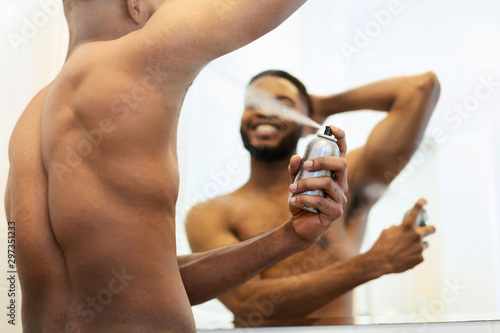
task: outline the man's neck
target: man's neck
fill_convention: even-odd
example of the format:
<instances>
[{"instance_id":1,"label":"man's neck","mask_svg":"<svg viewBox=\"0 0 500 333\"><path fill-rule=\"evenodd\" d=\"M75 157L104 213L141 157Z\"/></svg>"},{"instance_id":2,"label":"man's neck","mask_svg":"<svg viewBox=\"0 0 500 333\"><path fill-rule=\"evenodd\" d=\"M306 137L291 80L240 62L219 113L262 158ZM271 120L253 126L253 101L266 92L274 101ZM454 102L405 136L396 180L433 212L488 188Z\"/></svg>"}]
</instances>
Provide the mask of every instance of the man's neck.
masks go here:
<instances>
[{"instance_id":1,"label":"man's neck","mask_svg":"<svg viewBox=\"0 0 500 333\"><path fill-rule=\"evenodd\" d=\"M275 191L279 192L284 191L288 191L288 186L290 181L290 177L288 169L289 162L289 158L270 162L254 158L251 159L251 173L250 178L246 185L246 186L268 191Z\"/></svg>"},{"instance_id":2,"label":"man's neck","mask_svg":"<svg viewBox=\"0 0 500 333\"><path fill-rule=\"evenodd\" d=\"M66 60L74 53L77 48L83 45L91 42L102 41L112 40L116 39L120 37L113 34L105 35L107 34L98 34L76 33L70 33L70 37L67 56Z\"/></svg>"},{"instance_id":3,"label":"man's neck","mask_svg":"<svg viewBox=\"0 0 500 333\"><path fill-rule=\"evenodd\" d=\"M66 7L66 16L68 24L70 38L68 50L67 59L71 56L78 47L91 42L115 40L123 36L136 29L137 27L131 24L124 24L124 14L118 10L112 10L107 8L105 4L99 5L88 5L82 4L78 5L74 4ZM113 5L110 2L109 6Z\"/></svg>"}]
</instances>

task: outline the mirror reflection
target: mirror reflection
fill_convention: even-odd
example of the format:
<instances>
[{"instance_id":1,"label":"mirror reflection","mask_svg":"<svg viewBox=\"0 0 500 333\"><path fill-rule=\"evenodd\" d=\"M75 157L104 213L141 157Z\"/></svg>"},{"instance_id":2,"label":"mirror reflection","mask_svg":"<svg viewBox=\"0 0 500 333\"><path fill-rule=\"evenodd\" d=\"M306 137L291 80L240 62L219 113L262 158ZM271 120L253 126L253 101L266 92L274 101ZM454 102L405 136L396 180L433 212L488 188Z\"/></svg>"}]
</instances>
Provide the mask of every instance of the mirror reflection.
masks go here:
<instances>
[{"instance_id":1,"label":"mirror reflection","mask_svg":"<svg viewBox=\"0 0 500 333\"><path fill-rule=\"evenodd\" d=\"M215 201L233 213L240 206L230 202L230 197L242 193L254 176L254 161L244 146L240 131L245 121L245 89L253 76L268 69L285 70L300 79L313 97L336 96L373 83L409 75L425 75L426 71L433 71L441 84L441 95L411 158L397 158L397 175L387 188L374 188L384 194L367 213L367 222L360 253L367 253L376 243L383 230L402 223L405 214L420 197L427 198L426 210L430 223L437 231L426 239L430 247L423 252L424 262L402 274L389 274L361 285L353 293L351 311L355 323L426 322L499 318L500 291L498 245L498 177L494 171L498 165L498 135L493 125L497 119L499 67L494 60L500 51L491 41L498 35L500 28L490 13L497 5L488 0L473 6L440 1L431 4L401 0L399 10L387 17L390 23L383 27L380 16L389 11L396 2L373 1L351 4L327 1L319 3L308 3L293 17L274 32L249 46L219 60L205 69L192 87L181 122L187 137L180 145L180 155L200 164L183 173L178 214L184 218L195 204ZM325 120L315 119L324 125L332 124L345 130L350 153L365 146L378 125L389 120L391 113L372 111L374 106L362 106L359 111L338 113ZM226 210L221 218L232 242L248 237L241 229L257 229L261 223L251 216L265 213L265 206L259 205L249 214L242 213L237 222ZM233 313L217 301L194 308L197 319L208 327L217 327L233 320ZM241 305L227 300L230 309L245 313L245 301L253 302L254 324L262 317L267 326L289 325L266 314L266 308L259 309L261 293L240 294ZM223 241L204 229L211 221L208 214L204 214L199 238L208 245ZM299 257L298 262L283 262L275 268L280 270L288 263L299 275L305 271ZM297 153L302 155L307 144L316 134L312 134L298 140ZM364 29L375 29L375 21L382 27L362 45ZM207 128L211 141L198 140L198 128ZM252 200L265 200L273 196L267 191ZM392 141L380 143L380 149L388 148ZM180 251L190 252L189 245L180 245ZM315 265L306 259L305 268L313 269ZM285 207L287 197L283 193L281 203ZM271 268L267 276L278 278ZM302 324L309 325L316 320L306 319ZM202 203L203 212L212 206ZM279 299L273 305L276 310L280 308ZM226 299L239 297L236 291ZM199 109L215 111L199 114ZM319 282L328 285L326 277ZM344 294L338 301L350 297ZM211 128L224 128L223 132ZM279 222L266 220L270 224Z\"/></svg>"},{"instance_id":2,"label":"mirror reflection","mask_svg":"<svg viewBox=\"0 0 500 333\"><path fill-rule=\"evenodd\" d=\"M297 208L295 202L287 205L288 197L301 203L297 207L306 207L315 199L300 194L317 195L303 180L308 177L318 177L316 181L329 182L342 178L341 173L347 170L349 191L345 194L333 191L318 193L322 197L346 201L344 212L311 248L284 260L220 299L235 315L236 319L254 324L263 316L267 319L352 317L353 288L384 275L407 271L423 261L422 252L428 244L425 238L436 231L433 226L418 226L417 219L427 201L421 199L401 223L384 231L369 251L359 255L370 211L405 165L402 160L409 161L419 146L425 129L440 96L440 83L432 71L417 75L386 79L335 95L310 97L303 84L287 72L273 70L259 73L250 80L240 127L242 142L251 155L250 177L247 183L232 193L217 197L192 208L186 220L187 236L194 251L201 252L243 241L280 226L283 219ZM347 164L334 175L309 172L314 163L327 163L320 156L335 155L342 147L344 132L335 132L339 146L329 138L332 132L329 126L307 145L302 168L290 188L289 160L295 154L298 140L309 128L278 113L300 113L322 122L329 116L359 109L372 109L388 112L387 116L374 127L365 145L352 150L345 156ZM293 109L278 111L276 116L265 111L276 106L265 100L272 97L278 103ZM293 159L290 166L293 174L296 167ZM222 180L222 173L217 173L217 179ZM337 152L329 152L332 144ZM265 93L256 96L253 90ZM306 208L317 213L321 210ZM332 204L324 199L324 205Z\"/></svg>"}]
</instances>

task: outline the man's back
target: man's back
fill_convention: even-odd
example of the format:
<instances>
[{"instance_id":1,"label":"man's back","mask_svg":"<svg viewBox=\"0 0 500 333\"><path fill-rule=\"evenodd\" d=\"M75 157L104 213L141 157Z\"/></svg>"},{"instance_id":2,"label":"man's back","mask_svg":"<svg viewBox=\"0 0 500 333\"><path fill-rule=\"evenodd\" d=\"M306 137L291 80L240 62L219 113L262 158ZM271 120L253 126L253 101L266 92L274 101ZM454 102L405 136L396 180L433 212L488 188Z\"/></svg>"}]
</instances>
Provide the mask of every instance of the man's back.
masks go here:
<instances>
[{"instance_id":1,"label":"man's back","mask_svg":"<svg viewBox=\"0 0 500 333\"><path fill-rule=\"evenodd\" d=\"M163 79L160 72L144 73L142 77L135 74L133 68L123 66L117 54L110 54L114 42L84 45L69 60L53 83L34 99L17 125L11 140L10 220L17 221L18 245L17 256L23 291L26 295L23 312L27 330L31 326L62 330L75 324L83 331L93 331L97 328L113 331L122 327L170 332L193 331L194 326L189 304L179 273L175 251L174 215L178 181L176 153L176 120L187 84L178 81L171 91L160 93L158 82ZM36 319L31 310L40 312ZM34 258L35 266L27 257Z\"/></svg>"}]
</instances>

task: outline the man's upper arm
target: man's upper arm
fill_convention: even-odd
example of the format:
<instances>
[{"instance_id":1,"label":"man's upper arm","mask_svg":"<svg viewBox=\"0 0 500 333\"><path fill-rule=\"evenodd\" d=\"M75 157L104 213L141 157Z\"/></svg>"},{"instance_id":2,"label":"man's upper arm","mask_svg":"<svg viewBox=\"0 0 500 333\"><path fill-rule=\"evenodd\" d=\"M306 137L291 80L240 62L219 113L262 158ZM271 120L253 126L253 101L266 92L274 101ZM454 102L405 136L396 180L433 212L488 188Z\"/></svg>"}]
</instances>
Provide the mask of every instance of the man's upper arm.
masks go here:
<instances>
[{"instance_id":1,"label":"man's upper arm","mask_svg":"<svg viewBox=\"0 0 500 333\"><path fill-rule=\"evenodd\" d=\"M191 248L193 252L201 252L240 242L229 227L228 218L229 212L226 205L215 199L195 206L191 210L186 219L186 231Z\"/></svg>"},{"instance_id":2,"label":"man's upper arm","mask_svg":"<svg viewBox=\"0 0 500 333\"><path fill-rule=\"evenodd\" d=\"M404 167L418 147L437 102L440 90L438 81L434 74L428 73L408 82L408 88L405 94L396 100L389 111L388 116L375 126L368 138L365 146L359 149L353 162L351 175L354 181L364 186L375 183L382 185L388 185Z\"/></svg>"},{"instance_id":3,"label":"man's upper arm","mask_svg":"<svg viewBox=\"0 0 500 333\"><path fill-rule=\"evenodd\" d=\"M130 59L140 66L151 66L151 62L161 64L163 70L168 69L181 72L190 71L195 75L210 61L245 45L249 43L275 28L303 4L307 0L171 0L164 3L153 15L143 28L136 32L126 36L127 44L135 44L134 50L143 55Z\"/></svg>"}]
</instances>

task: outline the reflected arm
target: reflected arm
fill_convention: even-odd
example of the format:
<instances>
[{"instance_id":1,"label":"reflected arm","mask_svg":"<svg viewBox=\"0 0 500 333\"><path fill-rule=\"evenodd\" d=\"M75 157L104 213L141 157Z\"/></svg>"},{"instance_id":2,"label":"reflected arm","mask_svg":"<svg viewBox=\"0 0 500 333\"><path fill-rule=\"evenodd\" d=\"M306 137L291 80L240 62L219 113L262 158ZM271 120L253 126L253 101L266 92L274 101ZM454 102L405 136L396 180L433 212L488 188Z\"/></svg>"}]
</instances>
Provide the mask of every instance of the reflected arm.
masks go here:
<instances>
[{"instance_id":1,"label":"reflected arm","mask_svg":"<svg viewBox=\"0 0 500 333\"><path fill-rule=\"evenodd\" d=\"M345 261L338 262L318 270L296 275L286 275L280 278L265 278L256 277L244 285L219 298L234 314L242 319L247 319L259 308L267 308L266 319L276 319L299 318L304 317L354 288L362 284L379 277L386 273L386 266L379 263L377 258L368 252Z\"/></svg>"},{"instance_id":2,"label":"reflected arm","mask_svg":"<svg viewBox=\"0 0 500 333\"><path fill-rule=\"evenodd\" d=\"M272 302L274 311L267 318L284 318L292 316L302 317L355 287L388 272L389 266L378 261L384 256L374 255L370 252L345 261L339 262L319 270L297 275L289 275L277 278L263 278L259 276L255 276L257 272L245 276L246 278L255 277L239 287L219 298L229 309L239 317L246 318L256 309L256 304ZM261 251L268 252L269 247L279 245L270 243L264 247L256 246L249 253L243 246L239 255L231 258L231 252L239 245L252 244L257 245L262 238L274 235L272 232L236 245L226 245L240 242L238 238L231 230L228 218L231 214L231 203L214 199L201 208L195 207L188 216L186 226L188 238L193 251L198 252L213 250L193 255L204 259L210 262L208 255L222 253L228 256L229 260L215 257L211 265L207 264L205 268L207 272L213 271L213 285L221 291L228 291L240 285L233 282L238 278L241 279L240 270L246 271L249 264L253 264L262 259ZM192 281L193 285L206 283L205 273L200 269L197 274L191 277L198 281ZM268 267L273 264L269 262L264 265ZM183 271L183 279L188 278ZM226 273L220 274L223 269ZM235 278L230 274L236 274ZM216 285L221 282L221 286Z\"/></svg>"},{"instance_id":3,"label":"reflected arm","mask_svg":"<svg viewBox=\"0 0 500 333\"><path fill-rule=\"evenodd\" d=\"M348 154L349 166L349 183L352 194L364 197L363 189L366 189L369 185L378 184L384 186L388 185L404 167L418 148L440 95L440 84L435 74L430 72L417 75L398 77L380 81L336 95L321 97L316 101L317 108L316 112L323 117L338 113L355 110L369 110L387 111L388 115L374 127L367 140L366 145L353 151ZM383 192L368 198L363 198L354 201L365 202L369 206L373 204Z\"/></svg>"},{"instance_id":4,"label":"reflected arm","mask_svg":"<svg viewBox=\"0 0 500 333\"><path fill-rule=\"evenodd\" d=\"M304 317L354 288L362 284L386 274L403 272L414 267L423 261L422 253L424 246L420 240L435 231L434 227L416 227L416 219L426 200L421 199L400 225L384 230L374 245L368 252L346 260L337 262L317 270L297 274L292 267L280 277L267 277L257 276L241 286L218 298L241 320L247 319L257 312L266 309L264 314L267 319L280 319ZM232 245L192 256L207 260L194 277L193 285L204 285L208 280L209 288L220 288L216 291L227 291L237 286L244 275L245 279L257 274L249 271L257 268L259 264L270 266L259 252L266 252L275 245L270 243L262 249L258 244L264 245L263 240L278 230L236 245ZM205 209L189 215L187 226L189 241L194 251L203 251L226 244L238 242L238 238L232 233L223 217L229 216L228 210L215 204ZM312 255L306 258L316 264L328 259L328 254L314 251Z\"/></svg>"},{"instance_id":5,"label":"reflected arm","mask_svg":"<svg viewBox=\"0 0 500 333\"><path fill-rule=\"evenodd\" d=\"M387 79L349 90L342 93L325 96L312 96L314 103L314 115L323 119L334 114L359 110L367 110L384 111L392 113L402 113L410 116L414 113L419 111L424 112L421 108L415 107L405 110L401 109L400 106L407 103L433 95L432 99L429 103L430 109L433 109L439 96L440 89L438 80L435 74L431 72L427 72L418 75L404 76Z\"/></svg>"}]
</instances>

